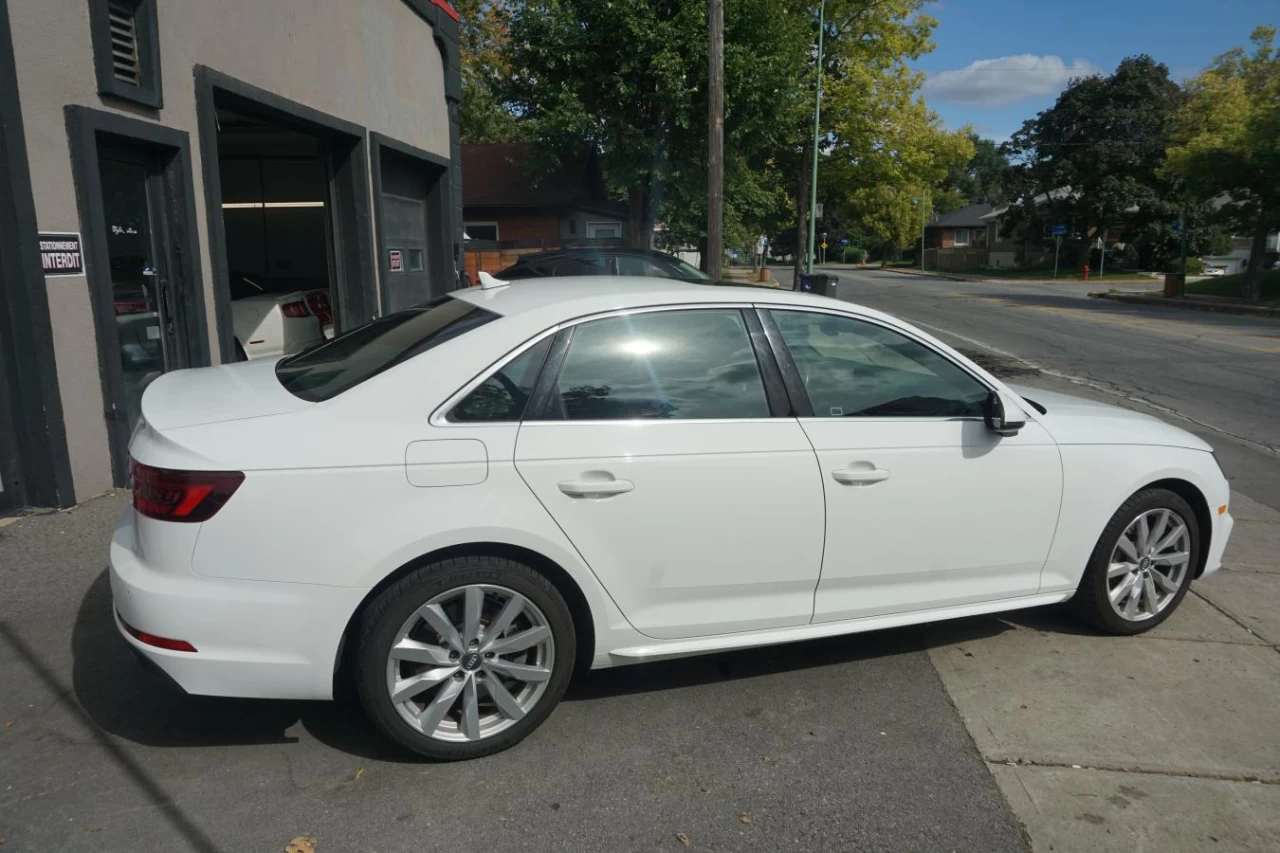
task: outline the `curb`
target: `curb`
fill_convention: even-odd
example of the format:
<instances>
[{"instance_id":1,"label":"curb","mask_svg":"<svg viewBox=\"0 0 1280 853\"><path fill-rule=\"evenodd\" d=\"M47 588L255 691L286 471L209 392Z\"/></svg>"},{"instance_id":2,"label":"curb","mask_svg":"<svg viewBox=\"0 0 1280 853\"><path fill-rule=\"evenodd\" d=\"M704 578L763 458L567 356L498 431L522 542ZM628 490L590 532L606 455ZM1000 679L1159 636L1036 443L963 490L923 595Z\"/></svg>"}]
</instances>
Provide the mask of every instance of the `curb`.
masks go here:
<instances>
[{"instance_id":1,"label":"curb","mask_svg":"<svg viewBox=\"0 0 1280 853\"><path fill-rule=\"evenodd\" d=\"M986 278L975 276L968 276L943 272L927 271L923 273L914 268L872 267L877 270L895 272L905 275L935 278L952 281L992 284L1070 285L1085 284L1089 282L1072 279L1030 279L1008 278ZM1117 280L1119 284L1124 280Z\"/></svg>"},{"instance_id":2,"label":"curb","mask_svg":"<svg viewBox=\"0 0 1280 853\"><path fill-rule=\"evenodd\" d=\"M1155 292L1145 293L1134 293L1095 291L1087 295L1092 298L1107 299L1132 304L1159 306L1185 310L1280 318L1280 308L1216 301L1203 301L1196 299L1181 299L1169 298Z\"/></svg>"}]
</instances>

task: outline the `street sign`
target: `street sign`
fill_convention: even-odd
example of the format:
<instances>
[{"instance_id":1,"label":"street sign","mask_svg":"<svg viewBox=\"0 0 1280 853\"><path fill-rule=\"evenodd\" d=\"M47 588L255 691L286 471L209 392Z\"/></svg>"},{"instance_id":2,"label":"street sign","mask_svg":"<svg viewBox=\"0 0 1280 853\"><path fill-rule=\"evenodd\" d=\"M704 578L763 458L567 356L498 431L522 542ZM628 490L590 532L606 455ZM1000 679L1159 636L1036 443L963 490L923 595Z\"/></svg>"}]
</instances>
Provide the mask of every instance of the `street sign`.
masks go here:
<instances>
[{"instance_id":1,"label":"street sign","mask_svg":"<svg viewBox=\"0 0 1280 853\"><path fill-rule=\"evenodd\" d=\"M840 243L843 245L848 245L849 241L847 238L841 238Z\"/></svg>"},{"instance_id":2,"label":"street sign","mask_svg":"<svg viewBox=\"0 0 1280 853\"><path fill-rule=\"evenodd\" d=\"M1175 219L1171 224L1171 229L1176 233L1182 232L1182 223L1181 219Z\"/></svg>"},{"instance_id":3,"label":"street sign","mask_svg":"<svg viewBox=\"0 0 1280 853\"><path fill-rule=\"evenodd\" d=\"M824 213L824 203L820 202L816 204L816 218L819 220L823 219Z\"/></svg>"},{"instance_id":4,"label":"street sign","mask_svg":"<svg viewBox=\"0 0 1280 853\"><path fill-rule=\"evenodd\" d=\"M1066 235L1068 230L1068 223L1055 223L1052 227L1051 235L1055 237L1061 237Z\"/></svg>"},{"instance_id":5,"label":"street sign","mask_svg":"<svg viewBox=\"0 0 1280 853\"><path fill-rule=\"evenodd\" d=\"M824 251L828 248L828 244L826 242L822 242L824 243L821 243L821 247Z\"/></svg>"}]
</instances>

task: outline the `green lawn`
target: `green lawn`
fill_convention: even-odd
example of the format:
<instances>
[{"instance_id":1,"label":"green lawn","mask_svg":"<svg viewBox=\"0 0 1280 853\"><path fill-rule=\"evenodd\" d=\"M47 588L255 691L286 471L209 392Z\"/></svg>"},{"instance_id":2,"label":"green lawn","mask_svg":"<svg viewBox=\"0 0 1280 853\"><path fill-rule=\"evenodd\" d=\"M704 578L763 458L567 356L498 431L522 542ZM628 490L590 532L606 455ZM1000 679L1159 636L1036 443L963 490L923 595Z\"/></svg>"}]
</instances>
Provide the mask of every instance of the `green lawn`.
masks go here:
<instances>
[{"instance_id":1,"label":"green lawn","mask_svg":"<svg viewBox=\"0 0 1280 853\"><path fill-rule=\"evenodd\" d=\"M962 271L963 273L990 278L1049 280L1054 278L1053 268L986 268ZM1132 272L1106 273L1101 279L1095 272L1090 277L1089 281L1140 281L1154 283L1161 281L1145 274ZM1075 267L1059 267L1057 281L1083 281L1083 274Z\"/></svg>"},{"instance_id":2,"label":"green lawn","mask_svg":"<svg viewBox=\"0 0 1280 853\"><path fill-rule=\"evenodd\" d=\"M1199 281L1189 282L1186 287L1186 292L1190 294L1231 297L1240 297L1244 274L1235 274L1226 276L1206 278ZM1280 269L1262 272L1262 301L1280 301Z\"/></svg>"}]
</instances>

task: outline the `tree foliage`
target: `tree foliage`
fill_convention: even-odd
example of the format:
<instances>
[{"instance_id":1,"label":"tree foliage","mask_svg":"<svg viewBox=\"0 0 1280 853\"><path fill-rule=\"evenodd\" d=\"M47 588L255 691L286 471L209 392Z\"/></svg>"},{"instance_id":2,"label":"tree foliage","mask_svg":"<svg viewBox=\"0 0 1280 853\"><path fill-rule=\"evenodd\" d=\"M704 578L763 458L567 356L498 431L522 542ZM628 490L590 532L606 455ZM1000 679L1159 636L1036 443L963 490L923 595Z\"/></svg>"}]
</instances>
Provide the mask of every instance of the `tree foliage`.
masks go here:
<instances>
[{"instance_id":1,"label":"tree foliage","mask_svg":"<svg viewBox=\"0 0 1280 853\"><path fill-rule=\"evenodd\" d=\"M993 205L1000 205L1009 201L1006 189L1010 164L995 141L981 137L977 133L969 132L968 137L974 148L974 154L967 162L951 168L935 196L934 209L941 214L966 204L982 202Z\"/></svg>"},{"instance_id":2,"label":"tree foliage","mask_svg":"<svg viewBox=\"0 0 1280 853\"><path fill-rule=\"evenodd\" d=\"M1252 32L1253 54L1238 47L1216 58L1210 68L1187 84L1187 99L1177 115L1177 126L1168 155L1168 172L1185 182L1190 192L1202 199L1223 196L1223 212L1230 222L1253 236L1252 250L1243 288L1245 297L1256 300L1260 297L1261 268L1267 232L1280 224L1280 53L1274 47L1275 27L1259 27Z\"/></svg>"},{"instance_id":3,"label":"tree foliage","mask_svg":"<svg viewBox=\"0 0 1280 853\"><path fill-rule=\"evenodd\" d=\"M1160 175L1182 94L1169 76L1167 67L1145 55L1124 59L1111 76L1095 75L1072 81L1053 106L1027 121L1000 150L1015 163L1009 174L1011 195L1020 199L1009 211L1012 222L1073 221L1073 232L1083 237L1077 244L1081 262L1087 262L1091 234L1102 234L1106 228L1122 225L1131 214L1141 210L1147 217L1174 218L1181 207Z\"/></svg>"},{"instance_id":4,"label":"tree foliage","mask_svg":"<svg viewBox=\"0 0 1280 853\"><path fill-rule=\"evenodd\" d=\"M619 0L529 0L514 9L511 28L512 66L511 100L526 122L529 132L554 159L562 160L585 143L601 150L604 173L610 187L628 200L631 210L630 236L634 244L647 245L657 217L666 223L668 239L684 241L705 231L706 158L707 8L705 0L655 0L641 4ZM806 34L794 3L771 0L725 0L725 92L726 235L740 237L778 202L779 176L772 157L783 135L796 123Z\"/></svg>"},{"instance_id":5,"label":"tree foliage","mask_svg":"<svg viewBox=\"0 0 1280 853\"><path fill-rule=\"evenodd\" d=\"M505 0L458 0L455 4L460 18L460 58L462 82L462 98L460 106L461 140L466 143L517 141L522 138L523 126L506 101L506 87L512 73L509 32L511 13Z\"/></svg>"}]
</instances>

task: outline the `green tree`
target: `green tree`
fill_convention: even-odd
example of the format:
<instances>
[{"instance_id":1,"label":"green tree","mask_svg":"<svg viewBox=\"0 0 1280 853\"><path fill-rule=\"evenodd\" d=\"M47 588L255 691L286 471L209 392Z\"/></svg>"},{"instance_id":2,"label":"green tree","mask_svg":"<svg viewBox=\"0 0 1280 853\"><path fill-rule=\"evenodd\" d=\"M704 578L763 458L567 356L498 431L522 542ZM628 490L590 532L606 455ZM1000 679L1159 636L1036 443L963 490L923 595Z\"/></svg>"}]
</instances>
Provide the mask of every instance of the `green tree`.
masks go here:
<instances>
[{"instance_id":1,"label":"green tree","mask_svg":"<svg viewBox=\"0 0 1280 853\"><path fill-rule=\"evenodd\" d=\"M602 152L602 166L608 186L628 201L631 213L629 236L632 245L648 245L659 216L666 226L663 239L679 243L700 236L705 229L706 157L707 6L704 0L655 0L643 3L596 0L529 0L513 8L511 32L512 79L509 98L552 168L588 143ZM798 119L807 36L798 4L789 0L727 0L725 7L725 92L726 235L731 245L751 230L780 202L778 166L771 155Z\"/></svg>"},{"instance_id":2,"label":"green tree","mask_svg":"<svg viewBox=\"0 0 1280 853\"><path fill-rule=\"evenodd\" d=\"M1252 248L1242 293L1249 300L1260 299L1261 269L1267 233L1280 224L1280 53L1273 47L1277 29L1265 25L1252 31L1253 55L1238 47L1216 58L1209 69L1187 84L1187 100L1178 114L1176 134L1168 153L1168 171L1184 180L1191 191L1204 200L1222 194L1227 198L1222 210L1232 223L1252 234Z\"/></svg>"},{"instance_id":3,"label":"green tree","mask_svg":"<svg viewBox=\"0 0 1280 853\"><path fill-rule=\"evenodd\" d=\"M1000 147L995 141L981 137L977 133L969 132L968 137L974 148L974 155L965 163L952 167L943 181L935 208L941 213L970 203L983 202L993 205L1000 205L1008 201L1005 186L1010 163L1000 151Z\"/></svg>"},{"instance_id":4,"label":"green tree","mask_svg":"<svg viewBox=\"0 0 1280 853\"><path fill-rule=\"evenodd\" d=\"M465 143L516 141L522 138L523 127L505 99L505 88L511 73L509 28L511 13L505 0L458 0L455 4L460 18L460 58L462 82L462 98L460 106L461 140Z\"/></svg>"},{"instance_id":5,"label":"green tree","mask_svg":"<svg viewBox=\"0 0 1280 853\"><path fill-rule=\"evenodd\" d=\"M865 156L893 150L893 141L907 138L898 124L900 117L919 127L919 116L911 113L924 77L907 64L932 49L931 32L938 22L922 12L926 0L827 0L823 58L823 96L819 144L825 155L820 162L820 198L836 207L858 194L859 205L845 211L853 216L859 208L867 210L882 224L893 220L892 210L871 203L878 198L888 204L889 196L874 181L885 178L884 157L873 157L868 169L859 169ZM800 257L807 251L807 228L813 132L813 108L816 80L815 54L808 52L803 86L805 111L792 131L792 144L778 156L782 169L795 177L790 182ZM806 10L810 45L817 39L818 3L808 3ZM910 194L911 168L905 164L896 181L888 186Z\"/></svg>"},{"instance_id":6,"label":"green tree","mask_svg":"<svg viewBox=\"0 0 1280 853\"><path fill-rule=\"evenodd\" d=\"M1089 261L1090 235L1124 223L1135 210L1172 219L1178 207L1169 197L1169 185L1159 177L1182 94L1164 66L1145 55L1124 59L1110 77L1095 75L1075 80L1058 98L1055 105L1025 123L1000 150L1016 164L1009 172L1008 191L1021 201L1010 209L1009 222L1033 224L1049 221L1074 221L1080 264Z\"/></svg>"}]
</instances>

